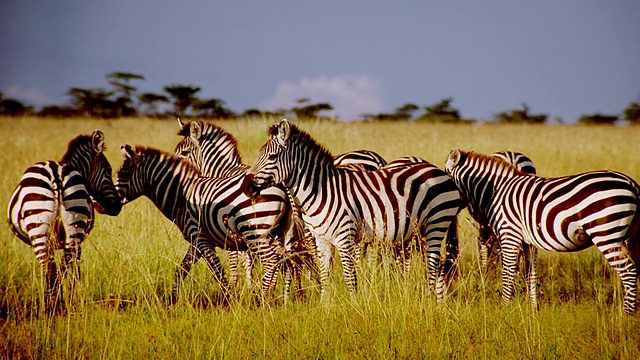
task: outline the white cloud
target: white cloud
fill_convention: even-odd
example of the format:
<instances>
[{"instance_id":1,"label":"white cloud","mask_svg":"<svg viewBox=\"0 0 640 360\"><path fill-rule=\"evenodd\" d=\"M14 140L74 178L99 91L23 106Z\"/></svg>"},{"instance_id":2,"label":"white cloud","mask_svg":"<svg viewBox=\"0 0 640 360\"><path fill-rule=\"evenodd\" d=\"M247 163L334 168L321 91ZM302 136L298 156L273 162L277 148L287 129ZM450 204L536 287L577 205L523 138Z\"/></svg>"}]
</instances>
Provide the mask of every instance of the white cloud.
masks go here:
<instances>
[{"instance_id":1,"label":"white cloud","mask_svg":"<svg viewBox=\"0 0 640 360\"><path fill-rule=\"evenodd\" d=\"M19 84L11 84L7 89L2 91L5 98L9 98L17 100L27 105L41 105L46 104L50 101L48 97L41 89L36 87L32 88L27 88Z\"/></svg>"},{"instance_id":2,"label":"white cloud","mask_svg":"<svg viewBox=\"0 0 640 360\"><path fill-rule=\"evenodd\" d=\"M370 114L383 112L385 108L382 98L381 86L378 81L367 76L343 75L331 77L323 76L311 78L306 76L296 84L288 82L282 83L277 87L275 94L264 102L260 107L267 110L288 109L297 105L296 100L308 97L312 103L328 102L334 107L334 112L324 112L320 114L336 117L346 121L360 119L361 115L366 113Z\"/></svg>"}]
</instances>

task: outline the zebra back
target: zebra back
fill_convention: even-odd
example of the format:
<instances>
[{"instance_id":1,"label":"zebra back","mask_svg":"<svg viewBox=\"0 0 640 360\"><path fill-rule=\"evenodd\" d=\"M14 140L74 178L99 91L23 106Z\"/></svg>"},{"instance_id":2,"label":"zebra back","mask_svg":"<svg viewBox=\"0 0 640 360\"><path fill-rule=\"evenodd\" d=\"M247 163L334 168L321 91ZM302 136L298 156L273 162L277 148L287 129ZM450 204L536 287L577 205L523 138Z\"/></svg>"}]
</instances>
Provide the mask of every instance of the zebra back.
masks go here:
<instances>
[{"instance_id":1,"label":"zebra back","mask_svg":"<svg viewBox=\"0 0 640 360\"><path fill-rule=\"evenodd\" d=\"M334 157L334 164L338 167L345 169L349 169L357 171L365 170L366 171L374 171L381 168L387 164L386 160L381 156L375 152L368 150L356 150L354 151L350 151Z\"/></svg>"},{"instance_id":2,"label":"zebra back","mask_svg":"<svg viewBox=\"0 0 640 360\"><path fill-rule=\"evenodd\" d=\"M527 156L519 152L511 151L500 151L491 154L490 156L498 157L512 164L517 167L520 171L534 175L536 175L536 169L532 160Z\"/></svg>"}]
</instances>

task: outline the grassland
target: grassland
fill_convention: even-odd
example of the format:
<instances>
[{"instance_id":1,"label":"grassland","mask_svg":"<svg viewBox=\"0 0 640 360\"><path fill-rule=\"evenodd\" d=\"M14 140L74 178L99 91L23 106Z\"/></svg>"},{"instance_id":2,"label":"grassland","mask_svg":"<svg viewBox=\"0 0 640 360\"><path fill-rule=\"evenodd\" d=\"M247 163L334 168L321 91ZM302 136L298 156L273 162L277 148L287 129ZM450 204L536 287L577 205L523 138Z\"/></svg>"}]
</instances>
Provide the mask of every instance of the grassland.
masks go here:
<instances>
[{"instance_id":1,"label":"grassland","mask_svg":"<svg viewBox=\"0 0 640 360\"><path fill-rule=\"evenodd\" d=\"M216 305L220 290L203 264L197 264L187 279L178 305L166 305L176 266L188 246L174 226L144 198L127 205L118 217L99 216L92 234L84 244L81 268L84 273L68 314L49 319L41 315L41 271L30 248L13 236L7 225L0 228L0 358L429 358L595 358L640 359L640 316L624 316L621 305L620 282L596 249L571 254L539 253L540 312L531 311L521 278L518 293L510 307L500 304L498 267L483 277L478 270L474 231L462 220L460 226L462 252L460 278L454 285L446 304L439 307L425 285L424 265L416 258L409 281L404 280L387 260L378 265L363 263L359 269L359 293L350 299L338 268L332 272L330 301L321 302L314 282L305 279L305 298L283 306L279 293L259 306L252 291L241 285L228 309ZM516 150L530 155L542 176L555 176L596 169L615 169L640 179L640 127L527 126L402 124L381 123L345 124L309 122L300 125L335 154L361 148L373 149L388 159L406 155L420 156L441 167L451 147L480 151ZM178 140L176 122L140 119L96 120L49 120L0 118L0 203L5 206L24 169L36 161L61 158L71 137L100 128L106 135L108 157L115 171L123 161L118 149L124 143L147 145L170 151ZM265 130L271 119L218 123L236 136L246 163L251 163L266 137Z\"/></svg>"}]
</instances>

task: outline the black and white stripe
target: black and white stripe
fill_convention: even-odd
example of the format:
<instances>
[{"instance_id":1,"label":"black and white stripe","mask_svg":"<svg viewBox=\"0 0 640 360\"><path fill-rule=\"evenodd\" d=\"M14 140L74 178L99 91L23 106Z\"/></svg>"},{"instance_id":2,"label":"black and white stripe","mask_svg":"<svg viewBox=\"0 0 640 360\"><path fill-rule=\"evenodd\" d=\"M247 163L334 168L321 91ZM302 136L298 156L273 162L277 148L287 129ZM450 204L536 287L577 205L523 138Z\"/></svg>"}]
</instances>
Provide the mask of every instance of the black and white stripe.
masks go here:
<instances>
[{"instance_id":1,"label":"black and white stripe","mask_svg":"<svg viewBox=\"0 0 640 360\"><path fill-rule=\"evenodd\" d=\"M176 145L175 152L176 156L183 157L194 163L204 177L220 177L244 174L249 167L243 163L238 147L237 140L228 132L212 123L198 122L184 123L178 118L180 129L178 134L184 138ZM303 268L309 268L313 272L317 271L313 267L315 252L315 244L311 234L298 219L301 219L300 209L296 206L294 201L290 199L292 207L292 221L299 223L294 236L286 241L284 246L288 254L286 260L290 260L285 268L285 302L288 298L291 280L295 279L297 283L297 293L300 297L302 289L300 273ZM387 164L379 154L369 150L356 150L339 155L334 158L335 165L343 169L357 170L376 170ZM230 279L237 279L237 258L240 254L236 252L230 252ZM245 268L248 280L250 280L251 268L251 262L245 262Z\"/></svg>"},{"instance_id":2,"label":"black and white stripe","mask_svg":"<svg viewBox=\"0 0 640 360\"><path fill-rule=\"evenodd\" d=\"M474 209L483 214L499 238L502 250L502 262L503 300L508 303L514 292L514 280L519 250L523 250L525 262L525 274L533 307L537 307L536 280L536 263L537 247L550 251L567 252L581 250L594 245L601 251L608 262L618 273L622 281L624 297L624 311L629 314L635 312L637 289L637 265L640 260L640 245L638 241L638 229L640 225L637 214L640 192L638 185L633 179L619 172L607 171L596 171L556 178L544 178L531 175L520 171L510 163L494 157L454 149L450 152L446 165L446 170Z\"/></svg>"},{"instance_id":3,"label":"black and white stripe","mask_svg":"<svg viewBox=\"0 0 640 360\"><path fill-rule=\"evenodd\" d=\"M177 297L179 285L182 279L187 276L193 264L202 256L207 260L210 269L219 282L224 294L227 290L227 282L220 261L215 252L216 247L229 250L244 251L248 249L259 255L263 263L265 271L262 281L262 290L265 294L269 291L280 256L273 245L278 242L273 237L285 237L289 227L287 220L289 211L287 197L283 189L276 187L267 190L264 195L252 201L241 190L243 175L239 175L222 178L204 178L189 160L172 156L156 149L123 145L122 150L126 160L118 172L116 187L125 203L142 196L149 198L167 218L174 222L182 232L184 237L191 245L177 271L177 279L172 292L173 300ZM240 236L228 236L236 233Z\"/></svg>"},{"instance_id":4,"label":"black and white stripe","mask_svg":"<svg viewBox=\"0 0 640 360\"><path fill-rule=\"evenodd\" d=\"M70 141L66 152L59 162L51 160L34 164L25 171L17 187L12 194L8 207L8 218L12 231L24 242L34 248L36 259L42 264L44 276L46 280L45 309L50 315L57 305L64 306L60 286L68 266L80 258L81 244L92 230L94 219L94 204L98 212L113 216L118 215L122 207L112 180L112 169L104 153L104 133L97 129L92 135L81 135ZM53 253L58 249L64 249L60 273L58 272ZM76 268L76 278L79 278L79 268Z\"/></svg>"},{"instance_id":5,"label":"black and white stripe","mask_svg":"<svg viewBox=\"0 0 640 360\"><path fill-rule=\"evenodd\" d=\"M487 269L490 259L497 259L500 255L500 246L496 236L487 219L483 217L481 212L475 211L470 206L468 209L475 222L475 226L478 230L478 245L480 261L480 267L483 272ZM490 155L504 160L512 164L522 172L534 175L536 174L536 170L532 160L527 156L519 152L511 151L501 151L490 154Z\"/></svg>"},{"instance_id":6,"label":"black and white stripe","mask_svg":"<svg viewBox=\"0 0 640 360\"><path fill-rule=\"evenodd\" d=\"M315 237L320 259L321 283L327 284L331 245L336 246L341 258L346 283L351 293L357 290L357 279L354 263L356 255L355 245L364 236L373 237L389 246L396 245L403 250L414 241L417 234L426 238L428 248L429 284L434 286L440 258L440 245L461 206L460 195L455 185L443 171L427 162L373 171L352 171L336 168L331 154L308 134L284 120L269 127L270 139L262 148L257 159L245 178L245 190L254 194L275 184L282 183L291 191L296 201L304 211L303 216L305 222ZM322 294L326 294L326 286L322 286Z\"/></svg>"}]
</instances>

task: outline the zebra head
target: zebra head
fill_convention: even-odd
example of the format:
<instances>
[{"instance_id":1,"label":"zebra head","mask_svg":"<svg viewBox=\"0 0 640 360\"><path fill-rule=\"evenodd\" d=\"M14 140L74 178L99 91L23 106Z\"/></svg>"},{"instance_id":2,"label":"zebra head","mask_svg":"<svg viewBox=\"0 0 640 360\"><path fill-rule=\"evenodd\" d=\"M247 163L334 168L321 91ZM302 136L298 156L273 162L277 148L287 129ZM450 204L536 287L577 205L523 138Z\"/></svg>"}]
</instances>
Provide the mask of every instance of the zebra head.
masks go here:
<instances>
[{"instance_id":1,"label":"zebra head","mask_svg":"<svg viewBox=\"0 0 640 360\"><path fill-rule=\"evenodd\" d=\"M123 205L138 198L143 195L143 193L140 181L138 181L137 176L138 171L136 171L140 164L142 156L137 152L135 148L128 144L126 144L121 146L121 152L125 158L124 162L117 172L117 178L115 186L122 203Z\"/></svg>"},{"instance_id":2,"label":"zebra head","mask_svg":"<svg viewBox=\"0 0 640 360\"><path fill-rule=\"evenodd\" d=\"M246 173L242 186L243 190L249 197L254 198L264 189L287 181L290 177L292 168L290 158L291 147L290 144L291 126L287 119L283 119L277 124L272 125L269 129L270 139L264 144L260 150L256 161Z\"/></svg>"},{"instance_id":3,"label":"zebra head","mask_svg":"<svg viewBox=\"0 0 640 360\"><path fill-rule=\"evenodd\" d=\"M199 156L201 147L200 141L202 134L202 124L194 121L189 124L185 124L179 117L177 118L180 129L177 135L184 136L176 146L174 152L174 156L184 158L195 164L200 170L202 164L201 160L203 156Z\"/></svg>"},{"instance_id":4,"label":"zebra head","mask_svg":"<svg viewBox=\"0 0 640 360\"><path fill-rule=\"evenodd\" d=\"M60 162L69 164L85 178L87 189L93 200L93 204L96 210L100 213L112 216L116 216L120 213L122 206L113 182L112 173L112 168L108 160L104 154L105 146L104 133L99 130L94 130L91 136L82 135L78 137L70 142L67 151Z\"/></svg>"}]
</instances>

